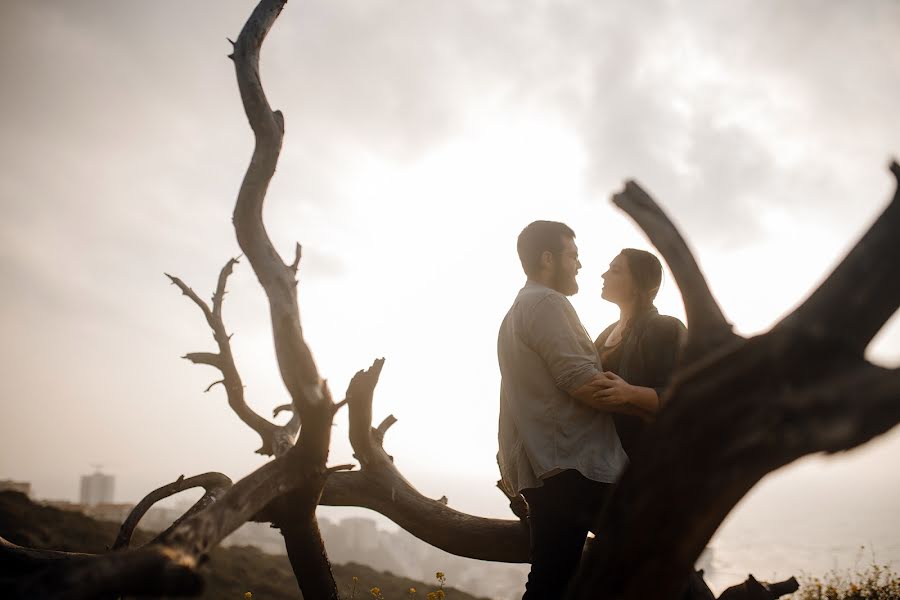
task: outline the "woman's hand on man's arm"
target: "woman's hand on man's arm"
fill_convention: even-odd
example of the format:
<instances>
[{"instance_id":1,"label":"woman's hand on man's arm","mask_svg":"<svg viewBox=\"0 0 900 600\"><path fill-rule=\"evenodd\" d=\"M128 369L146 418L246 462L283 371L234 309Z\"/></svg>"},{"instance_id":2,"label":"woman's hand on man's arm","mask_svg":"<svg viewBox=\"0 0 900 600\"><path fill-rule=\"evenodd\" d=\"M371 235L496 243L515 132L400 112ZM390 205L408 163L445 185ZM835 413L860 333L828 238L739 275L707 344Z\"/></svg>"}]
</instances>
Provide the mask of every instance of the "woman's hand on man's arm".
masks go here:
<instances>
[{"instance_id":1,"label":"woman's hand on man's arm","mask_svg":"<svg viewBox=\"0 0 900 600\"><path fill-rule=\"evenodd\" d=\"M632 385L614 373L607 371L596 376L589 382L571 394L597 410L638 416L649 421L659 409L659 399L656 391L652 388Z\"/></svg>"}]
</instances>

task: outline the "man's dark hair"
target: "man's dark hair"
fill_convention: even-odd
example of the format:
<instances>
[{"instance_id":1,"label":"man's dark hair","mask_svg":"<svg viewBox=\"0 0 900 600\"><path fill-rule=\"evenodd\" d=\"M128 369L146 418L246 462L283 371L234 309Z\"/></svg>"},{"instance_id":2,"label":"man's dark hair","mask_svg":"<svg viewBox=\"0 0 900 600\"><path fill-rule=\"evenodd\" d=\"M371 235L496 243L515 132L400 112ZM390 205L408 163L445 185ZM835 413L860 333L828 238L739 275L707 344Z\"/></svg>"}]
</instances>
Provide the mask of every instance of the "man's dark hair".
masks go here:
<instances>
[{"instance_id":1,"label":"man's dark hair","mask_svg":"<svg viewBox=\"0 0 900 600\"><path fill-rule=\"evenodd\" d=\"M563 237L575 239L575 233L571 228L560 222L539 220L531 223L522 230L518 237L517 244L517 250L524 272L530 277L538 274L540 267L540 260L544 251L549 251L556 255L563 251Z\"/></svg>"}]
</instances>

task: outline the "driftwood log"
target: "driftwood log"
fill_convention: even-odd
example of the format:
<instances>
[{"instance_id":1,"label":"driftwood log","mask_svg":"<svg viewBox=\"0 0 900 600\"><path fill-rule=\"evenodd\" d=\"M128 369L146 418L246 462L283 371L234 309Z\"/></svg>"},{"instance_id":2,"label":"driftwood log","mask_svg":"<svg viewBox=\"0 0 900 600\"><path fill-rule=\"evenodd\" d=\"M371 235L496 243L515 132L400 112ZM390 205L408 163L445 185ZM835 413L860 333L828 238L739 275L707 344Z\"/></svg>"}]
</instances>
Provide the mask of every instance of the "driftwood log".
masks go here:
<instances>
[{"instance_id":1,"label":"driftwood log","mask_svg":"<svg viewBox=\"0 0 900 600\"><path fill-rule=\"evenodd\" d=\"M793 577L783 581L774 583L759 582L751 574L746 581L738 585L728 588L719 596L718 600L773 600L787 594L793 593L799 589L799 582Z\"/></svg>"},{"instance_id":2,"label":"driftwood log","mask_svg":"<svg viewBox=\"0 0 900 600\"><path fill-rule=\"evenodd\" d=\"M900 423L900 373L867 363L862 352L900 303L900 203L897 196L844 261L806 302L765 335L745 339L732 333L686 243L660 208L637 184L629 182L613 201L634 218L667 260L683 296L690 329L663 409L604 510L602 535L589 545L571 592L575 598L672 599L682 595L695 560L727 514L762 476L802 456L817 452L835 452L856 447ZM297 297L297 273L302 254L298 243L292 263L286 263L272 245L263 223L263 203L284 139L284 115L271 109L259 78L259 52L286 0L260 0L237 38L232 55L242 102L255 137L255 147L233 211L237 241L268 297L277 362L292 403L275 408L293 412L288 424L276 425L248 407L221 313L228 279L238 259L232 259L222 268L210 306L176 276L169 279L201 309L219 350L187 354L186 359L216 368L229 405L262 438L258 452L275 458L235 484L219 473L180 479L151 493L132 511L109 554L92 555L23 548L0 538L0 564L18 574L17 598L90 598L126 595L192 595L203 589L199 566L222 539L248 520L270 521L282 530L299 587L307 599L337 598L337 592L314 512L318 504L366 507L381 513L417 537L453 554L491 561L528 562L528 530L521 498L509 498L515 519L487 519L454 511L445 501L424 497L398 470L384 448L384 436L396 420L392 415L373 428L372 397L384 363L382 358L353 377L343 401L335 403L304 340ZM153 502L193 485L205 487L207 493L190 511L145 547L127 549L132 530ZM350 440L360 468L326 466L334 415L346 403L350 421ZM726 600L789 592L791 583L761 584L752 578L722 595ZM900 183L900 166L890 166Z\"/></svg>"}]
</instances>

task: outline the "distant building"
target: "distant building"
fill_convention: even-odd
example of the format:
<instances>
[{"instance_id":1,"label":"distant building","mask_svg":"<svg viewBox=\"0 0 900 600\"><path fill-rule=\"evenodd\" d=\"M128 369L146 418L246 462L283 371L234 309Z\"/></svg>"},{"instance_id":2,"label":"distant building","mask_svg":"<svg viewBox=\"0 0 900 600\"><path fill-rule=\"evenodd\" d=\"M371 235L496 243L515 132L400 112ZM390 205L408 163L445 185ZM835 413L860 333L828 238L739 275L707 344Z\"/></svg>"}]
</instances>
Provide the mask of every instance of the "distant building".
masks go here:
<instances>
[{"instance_id":1,"label":"distant building","mask_svg":"<svg viewBox=\"0 0 900 600\"><path fill-rule=\"evenodd\" d=\"M128 503L121 503L117 504L107 503L103 503L90 506L83 507L82 512L88 516L98 520L111 521L121 524L131 512L135 505Z\"/></svg>"},{"instance_id":2,"label":"distant building","mask_svg":"<svg viewBox=\"0 0 900 600\"><path fill-rule=\"evenodd\" d=\"M11 480L0 480L0 491L6 491L8 490L21 492L27 496L31 496L31 482L19 482Z\"/></svg>"},{"instance_id":3,"label":"distant building","mask_svg":"<svg viewBox=\"0 0 900 600\"><path fill-rule=\"evenodd\" d=\"M376 522L374 520L362 517L351 517L343 519L340 523L340 529L343 535L345 544L361 552L371 552L377 550L380 545Z\"/></svg>"},{"instance_id":4,"label":"distant building","mask_svg":"<svg viewBox=\"0 0 900 600\"><path fill-rule=\"evenodd\" d=\"M81 476L80 493L80 504L87 506L95 506L99 504L113 504L114 486L115 479L114 476L101 473L97 470L94 474Z\"/></svg>"}]
</instances>

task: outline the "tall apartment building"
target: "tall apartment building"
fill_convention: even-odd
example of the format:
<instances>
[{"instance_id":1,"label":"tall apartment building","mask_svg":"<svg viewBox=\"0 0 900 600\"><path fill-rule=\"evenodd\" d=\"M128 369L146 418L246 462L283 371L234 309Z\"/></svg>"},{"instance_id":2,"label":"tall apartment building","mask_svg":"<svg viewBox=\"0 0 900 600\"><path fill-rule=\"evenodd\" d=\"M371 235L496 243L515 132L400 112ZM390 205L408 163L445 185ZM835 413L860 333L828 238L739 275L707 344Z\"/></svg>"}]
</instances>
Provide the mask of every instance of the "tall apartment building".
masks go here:
<instances>
[{"instance_id":1,"label":"tall apartment building","mask_svg":"<svg viewBox=\"0 0 900 600\"><path fill-rule=\"evenodd\" d=\"M99 470L90 475L85 475L81 477L80 493L80 504L87 506L95 506L99 504L109 504L113 502L115 476L103 474Z\"/></svg>"}]
</instances>

